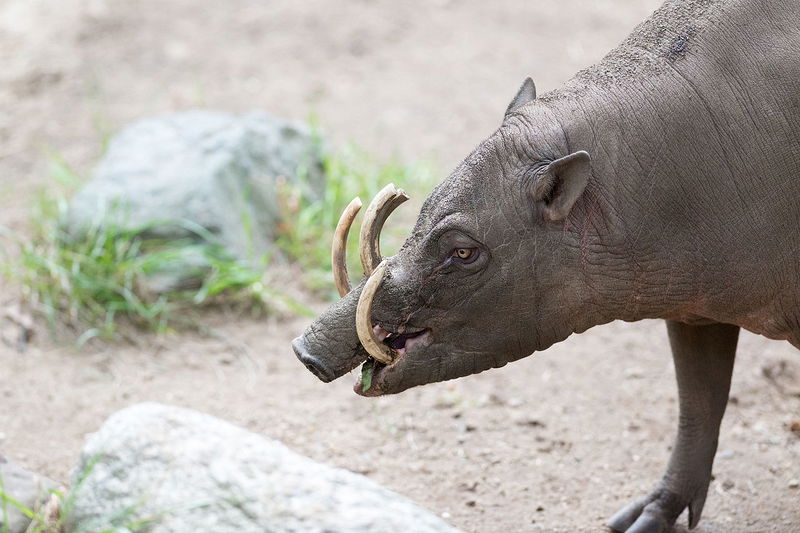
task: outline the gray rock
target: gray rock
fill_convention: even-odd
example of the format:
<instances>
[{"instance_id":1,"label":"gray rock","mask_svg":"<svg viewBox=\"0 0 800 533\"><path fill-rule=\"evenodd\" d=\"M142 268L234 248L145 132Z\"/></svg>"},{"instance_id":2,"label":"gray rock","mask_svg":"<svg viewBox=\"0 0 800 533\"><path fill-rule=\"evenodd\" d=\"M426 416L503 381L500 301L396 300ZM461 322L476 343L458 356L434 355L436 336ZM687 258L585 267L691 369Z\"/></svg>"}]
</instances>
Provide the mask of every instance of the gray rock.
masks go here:
<instances>
[{"instance_id":1,"label":"gray rock","mask_svg":"<svg viewBox=\"0 0 800 533\"><path fill-rule=\"evenodd\" d=\"M297 454L280 444L213 417L186 409L148 403L130 407L111 416L97 433L90 436L82 451L80 463L74 475L74 505L68 519L68 531L98 531L113 527L123 527L141 518L153 518L147 533L191 533L205 531L220 533L260 533L271 532L336 533L458 532L433 514L362 476L320 464Z\"/></svg>"},{"instance_id":2,"label":"gray rock","mask_svg":"<svg viewBox=\"0 0 800 533\"><path fill-rule=\"evenodd\" d=\"M0 456L0 487L5 494L29 509L36 510L46 501L50 494L50 489L56 489L57 483L50 479L27 470L7 460ZM9 503L5 506L6 512L3 511L3 506L0 502L0 531L5 532L7 527L9 533L25 533L31 521L27 516L15 506Z\"/></svg>"},{"instance_id":3,"label":"gray rock","mask_svg":"<svg viewBox=\"0 0 800 533\"><path fill-rule=\"evenodd\" d=\"M215 237L233 257L257 266L263 255L270 250L280 209L276 200L276 181L284 179L291 183L301 182L306 194L318 195L323 185L323 177L319 144L306 127L272 117L262 112L239 114L209 111L188 111L134 122L114 137L91 179L72 199L63 223L68 233L75 238L97 227L108 227L125 231L145 230L143 235L172 239L185 237L200 240L191 226L195 225ZM159 282L166 288L193 285L180 277L180 272L193 270L178 267ZM196 269L187 275L191 279L198 275Z\"/></svg>"}]
</instances>

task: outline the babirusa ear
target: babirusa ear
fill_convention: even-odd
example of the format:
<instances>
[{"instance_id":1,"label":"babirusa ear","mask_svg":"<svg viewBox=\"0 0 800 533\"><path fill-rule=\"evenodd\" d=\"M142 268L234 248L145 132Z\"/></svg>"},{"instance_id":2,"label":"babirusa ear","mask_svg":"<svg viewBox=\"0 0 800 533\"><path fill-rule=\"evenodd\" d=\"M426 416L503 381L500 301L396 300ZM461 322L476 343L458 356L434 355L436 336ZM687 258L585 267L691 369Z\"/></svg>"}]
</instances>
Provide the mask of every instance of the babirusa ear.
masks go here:
<instances>
[{"instance_id":1,"label":"babirusa ear","mask_svg":"<svg viewBox=\"0 0 800 533\"><path fill-rule=\"evenodd\" d=\"M590 155L584 151L578 151L550 163L534 183L532 196L535 201L544 203L545 216L552 221L558 221L566 218L576 201L583 192L588 182L591 171Z\"/></svg>"},{"instance_id":2,"label":"babirusa ear","mask_svg":"<svg viewBox=\"0 0 800 533\"><path fill-rule=\"evenodd\" d=\"M534 83L530 77L527 77L523 83L512 101L507 108L505 114L507 115L512 112L515 111L524 105L536 99L536 89Z\"/></svg>"}]
</instances>

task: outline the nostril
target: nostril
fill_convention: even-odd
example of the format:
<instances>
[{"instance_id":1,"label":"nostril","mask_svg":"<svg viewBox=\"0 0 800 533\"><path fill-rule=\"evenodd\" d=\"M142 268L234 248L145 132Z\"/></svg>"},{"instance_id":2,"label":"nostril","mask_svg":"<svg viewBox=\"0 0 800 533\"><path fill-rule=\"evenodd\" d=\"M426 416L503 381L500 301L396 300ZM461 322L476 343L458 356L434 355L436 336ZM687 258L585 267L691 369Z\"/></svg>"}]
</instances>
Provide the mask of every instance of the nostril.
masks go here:
<instances>
[{"instance_id":1,"label":"nostril","mask_svg":"<svg viewBox=\"0 0 800 533\"><path fill-rule=\"evenodd\" d=\"M314 356L308 353L302 336L293 340L292 345L295 354L305 367L317 377L324 382L328 382L333 381L334 377L329 369L318 359Z\"/></svg>"},{"instance_id":2,"label":"nostril","mask_svg":"<svg viewBox=\"0 0 800 533\"><path fill-rule=\"evenodd\" d=\"M313 373L317 377L324 382L332 381L326 374L319 362L312 359L307 359L303 361L303 363L307 369Z\"/></svg>"}]
</instances>

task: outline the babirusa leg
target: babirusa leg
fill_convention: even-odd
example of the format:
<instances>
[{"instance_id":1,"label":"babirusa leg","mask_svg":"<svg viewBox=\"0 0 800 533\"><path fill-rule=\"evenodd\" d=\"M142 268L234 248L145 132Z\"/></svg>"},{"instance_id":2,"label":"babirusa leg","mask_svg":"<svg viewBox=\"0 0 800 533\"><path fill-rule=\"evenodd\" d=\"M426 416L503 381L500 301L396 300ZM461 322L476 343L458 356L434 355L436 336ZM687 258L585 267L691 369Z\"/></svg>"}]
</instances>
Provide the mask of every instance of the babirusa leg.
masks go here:
<instances>
[{"instance_id":1,"label":"babirusa leg","mask_svg":"<svg viewBox=\"0 0 800 533\"><path fill-rule=\"evenodd\" d=\"M739 330L737 326L722 324L695 326L674 322L667 322L668 330L677 377L679 397L679 422L677 439L665 474L655 490L629 505L612 518L609 524L615 531L630 533L664 533L671 531L673 523L685 508L689 508L689 527L693 528L700 519L710 480L713 461L717 448L719 428L727 403Z\"/></svg>"}]
</instances>

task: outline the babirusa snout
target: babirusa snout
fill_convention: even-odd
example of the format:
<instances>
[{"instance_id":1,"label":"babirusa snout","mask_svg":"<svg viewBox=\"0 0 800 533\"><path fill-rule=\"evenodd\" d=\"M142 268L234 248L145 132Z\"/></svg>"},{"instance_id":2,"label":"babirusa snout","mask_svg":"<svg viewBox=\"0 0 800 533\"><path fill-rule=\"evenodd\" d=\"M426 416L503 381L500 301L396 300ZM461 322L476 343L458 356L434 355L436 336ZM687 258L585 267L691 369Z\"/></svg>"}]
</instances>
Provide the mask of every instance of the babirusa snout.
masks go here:
<instances>
[{"instance_id":1,"label":"babirusa snout","mask_svg":"<svg viewBox=\"0 0 800 533\"><path fill-rule=\"evenodd\" d=\"M380 252L380 234L387 218L397 207L410 198L402 189L397 189L393 184L389 184L380 191L371 202L366 211L359 238L360 257L365 274L368 278L359 297L356 312L356 328L358 336L365 350L375 359L385 364L391 364L397 355L394 350L379 340L375 334L371 319L373 299L385 273L386 267ZM354 219L363 204L357 196L344 210L337 225L332 245L332 266L335 285L340 296L343 297L352 290L346 264L346 244L349 231Z\"/></svg>"},{"instance_id":2,"label":"babirusa snout","mask_svg":"<svg viewBox=\"0 0 800 533\"><path fill-rule=\"evenodd\" d=\"M359 197L355 197L348 205L343 212L338 222L333 239L332 250L332 268L335 285L340 297L344 297L351 290L351 286L346 261L346 247L349 230L355 217L361 208L362 203Z\"/></svg>"}]
</instances>

